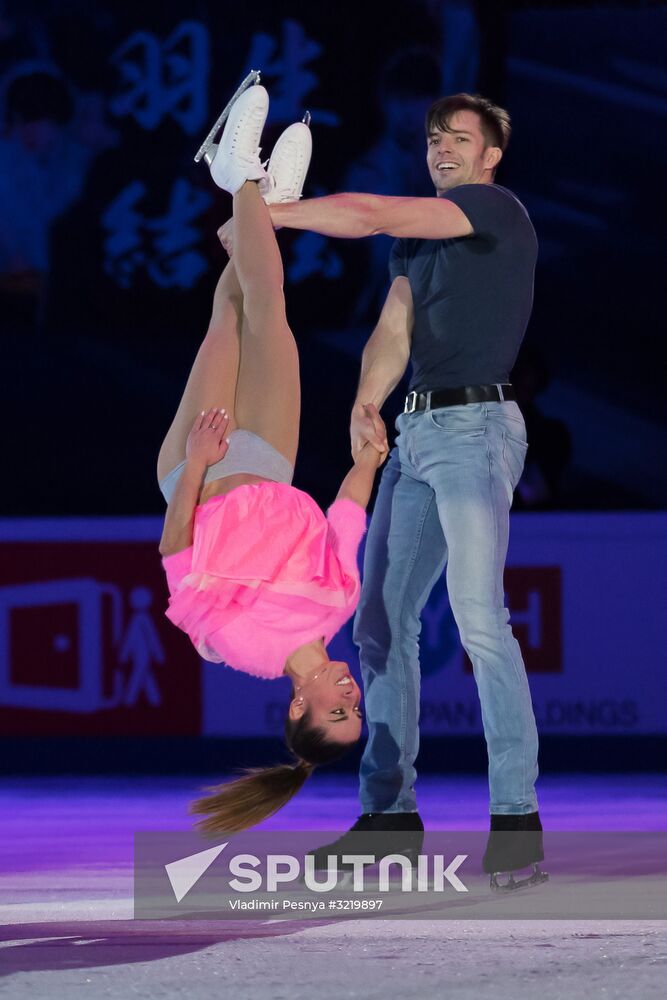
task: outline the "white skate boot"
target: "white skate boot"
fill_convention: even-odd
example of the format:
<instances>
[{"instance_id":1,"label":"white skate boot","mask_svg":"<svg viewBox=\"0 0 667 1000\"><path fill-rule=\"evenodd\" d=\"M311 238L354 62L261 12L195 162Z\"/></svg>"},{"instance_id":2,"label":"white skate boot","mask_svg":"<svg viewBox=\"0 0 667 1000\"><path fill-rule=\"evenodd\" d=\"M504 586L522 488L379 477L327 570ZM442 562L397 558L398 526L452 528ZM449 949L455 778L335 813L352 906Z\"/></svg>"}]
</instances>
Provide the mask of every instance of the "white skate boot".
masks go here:
<instances>
[{"instance_id":1,"label":"white skate boot","mask_svg":"<svg viewBox=\"0 0 667 1000\"><path fill-rule=\"evenodd\" d=\"M248 87L260 82L261 71L251 70L232 96L211 129L194 157L194 161L198 163L203 158L210 167L218 147L214 141L228 117L230 111L235 102Z\"/></svg>"},{"instance_id":2,"label":"white skate boot","mask_svg":"<svg viewBox=\"0 0 667 1000\"><path fill-rule=\"evenodd\" d=\"M204 156L209 166L211 175L216 184L233 195L238 191L247 180L260 181L260 191L268 187L267 175L261 164L259 143L268 112L269 98L266 89L260 85L254 85L245 90L231 106L220 142L216 148L212 143Z\"/></svg>"},{"instance_id":3,"label":"white skate boot","mask_svg":"<svg viewBox=\"0 0 667 1000\"><path fill-rule=\"evenodd\" d=\"M309 126L310 114L306 113L303 121L292 124L281 134L276 143L267 166L268 184L262 183L260 190L267 205L300 200L312 153L312 138Z\"/></svg>"}]
</instances>

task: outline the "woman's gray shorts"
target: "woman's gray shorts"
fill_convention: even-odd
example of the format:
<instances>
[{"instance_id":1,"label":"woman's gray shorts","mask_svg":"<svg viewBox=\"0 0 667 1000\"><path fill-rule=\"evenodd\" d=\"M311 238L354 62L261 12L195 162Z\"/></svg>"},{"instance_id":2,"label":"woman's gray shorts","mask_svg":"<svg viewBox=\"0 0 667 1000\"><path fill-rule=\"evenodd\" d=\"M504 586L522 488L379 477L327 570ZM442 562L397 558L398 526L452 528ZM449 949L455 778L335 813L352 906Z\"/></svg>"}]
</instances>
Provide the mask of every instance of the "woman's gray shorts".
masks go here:
<instances>
[{"instance_id":1,"label":"woman's gray shorts","mask_svg":"<svg viewBox=\"0 0 667 1000\"><path fill-rule=\"evenodd\" d=\"M230 434L229 448L223 459L208 468L205 477L205 483L241 473L252 474L273 481L291 485L294 469L288 460L262 438L252 432L242 429L237 429ZM167 503L169 503L185 463L185 460L178 465L160 481L159 485Z\"/></svg>"}]
</instances>

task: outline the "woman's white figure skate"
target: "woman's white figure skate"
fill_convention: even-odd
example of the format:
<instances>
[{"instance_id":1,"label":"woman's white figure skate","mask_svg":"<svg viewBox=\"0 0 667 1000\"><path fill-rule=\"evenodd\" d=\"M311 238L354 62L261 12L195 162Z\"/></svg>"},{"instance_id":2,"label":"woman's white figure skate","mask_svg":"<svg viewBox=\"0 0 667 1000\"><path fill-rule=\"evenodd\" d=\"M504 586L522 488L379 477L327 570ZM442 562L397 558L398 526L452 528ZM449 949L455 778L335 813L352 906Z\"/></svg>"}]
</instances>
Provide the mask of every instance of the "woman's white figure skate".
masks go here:
<instances>
[{"instance_id":1,"label":"woman's white figure skate","mask_svg":"<svg viewBox=\"0 0 667 1000\"><path fill-rule=\"evenodd\" d=\"M307 111L302 122L293 123L279 137L274 147L267 167L268 189L262 190L264 200L267 205L296 201L300 199L312 154L312 138L309 125L311 117Z\"/></svg>"},{"instance_id":2,"label":"woman's white figure skate","mask_svg":"<svg viewBox=\"0 0 667 1000\"><path fill-rule=\"evenodd\" d=\"M203 158L207 164L211 165L217 151L218 146L214 141L220 130L225 123L232 107L241 94L251 86L259 83L261 71L251 70L225 107L211 129L194 157L194 162L199 162Z\"/></svg>"},{"instance_id":3,"label":"woman's white figure skate","mask_svg":"<svg viewBox=\"0 0 667 1000\"><path fill-rule=\"evenodd\" d=\"M211 144L204 155L213 179L218 186L233 195L249 180L260 181L260 190L263 195L269 184L266 172L260 161L260 142L269 107L269 97L265 88L258 83L245 89L231 105L220 141L217 145Z\"/></svg>"}]
</instances>

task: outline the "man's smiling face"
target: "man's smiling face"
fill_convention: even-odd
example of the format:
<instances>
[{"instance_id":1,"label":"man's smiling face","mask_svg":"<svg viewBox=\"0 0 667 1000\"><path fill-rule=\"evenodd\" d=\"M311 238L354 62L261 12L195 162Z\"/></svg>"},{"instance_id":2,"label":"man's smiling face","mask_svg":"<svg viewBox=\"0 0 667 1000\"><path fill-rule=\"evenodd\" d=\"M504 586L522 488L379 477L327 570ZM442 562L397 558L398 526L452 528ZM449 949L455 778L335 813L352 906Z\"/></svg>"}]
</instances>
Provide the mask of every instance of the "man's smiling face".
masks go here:
<instances>
[{"instance_id":1,"label":"man's smiling face","mask_svg":"<svg viewBox=\"0 0 667 1000\"><path fill-rule=\"evenodd\" d=\"M468 110L460 110L451 115L446 132L436 128L431 131L427 139L427 166L438 196L442 195L452 188L463 184L491 182L495 167L503 154L498 147L488 146L481 129L481 118L476 112Z\"/></svg>"}]
</instances>

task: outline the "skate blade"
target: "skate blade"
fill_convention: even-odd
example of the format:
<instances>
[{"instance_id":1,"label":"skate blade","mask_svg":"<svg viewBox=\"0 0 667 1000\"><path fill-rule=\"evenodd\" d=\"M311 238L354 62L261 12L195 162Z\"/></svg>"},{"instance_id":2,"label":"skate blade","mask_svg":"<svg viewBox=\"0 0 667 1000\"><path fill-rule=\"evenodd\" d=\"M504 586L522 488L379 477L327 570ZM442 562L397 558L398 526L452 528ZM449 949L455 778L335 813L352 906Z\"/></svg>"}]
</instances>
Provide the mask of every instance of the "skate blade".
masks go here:
<instances>
[{"instance_id":1,"label":"skate blade","mask_svg":"<svg viewBox=\"0 0 667 1000\"><path fill-rule=\"evenodd\" d=\"M214 142L215 137L226 120L233 105L243 92L251 86L259 82L261 71L251 70L227 104L211 129L194 157L194 162L199 162L203 157L210 166L218 147Z\"/></svg>"},{"instance_id":2,"label":"skate blade","mask_svg":"<svg viewBox=\"0 0 667 1000\"><path fill-rule=\"evenodd\" d=\"M309 129L310 128L311 122L311 113L308 111L306 111L302 119L302 123L306 125Z\"/></svg>"},{"instance_id":3,"label":"skate blade","mask_svg":"<svg viewBox=\"0 0 667 1000\"><path fill-rule=\"evenodd\" d=\"M528 888L542 884L549 880L549 875L541 870L538 865L533 865L533 870L530 875L520 879L515 879L510 872L507 883L498 883L498 876L500 873L494 873L490 879L490 887L492 891L501 892L513 892L522 889Z\"/></svg>"}]
</instances>

